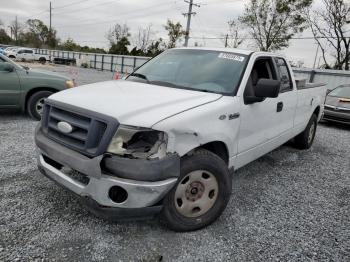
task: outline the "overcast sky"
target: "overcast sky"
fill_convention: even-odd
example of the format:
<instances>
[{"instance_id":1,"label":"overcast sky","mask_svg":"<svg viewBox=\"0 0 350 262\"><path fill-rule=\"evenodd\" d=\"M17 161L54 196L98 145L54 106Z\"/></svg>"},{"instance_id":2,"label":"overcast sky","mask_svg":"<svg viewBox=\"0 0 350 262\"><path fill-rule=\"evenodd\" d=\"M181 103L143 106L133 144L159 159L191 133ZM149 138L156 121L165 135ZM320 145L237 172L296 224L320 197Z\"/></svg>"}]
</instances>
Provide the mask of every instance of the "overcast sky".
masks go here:
<instances>
[{"instance_id":1,"label":"overcast sky","mask_svg":"<svg viewBox=\"0 0 350 262\"><path fill-rule=\"evenodd\" d=\"M168 18L174 21L180 21L185 28L186 20L182 13L187 12L188 4L181 0L70 0L51 0L53 9L52 25L58 32L58 37L64 40L70 37L81 44L98 47L107 48L106 33L114 23L127 23L131 30L132 35L136 33L139 27L144 27L151 24L154 32L154 38L166 37L164 26ZM227 33L227 23L230 19L235 18L242 14L245 4L249 0L197 0L201 7L193 9L197 13L192 20L191 29L191 37L220 37ZM39 18L49 25L49 0L1 0L0 11L0 18L7 26L17 16L20 21L24 23L27 19ZM316 52L315 40L293 40L289 48L279 52L288 56L291 61L304 61L306 66L312 66ZM194 45L195 40L200 45L220 47L224 45L223 40L199 39L190 39L190 45ZM240 46L245 49L254 49L248 42ZM305 32L304 35L311 36L310 32Z\"/></svg>"}]
</instances>

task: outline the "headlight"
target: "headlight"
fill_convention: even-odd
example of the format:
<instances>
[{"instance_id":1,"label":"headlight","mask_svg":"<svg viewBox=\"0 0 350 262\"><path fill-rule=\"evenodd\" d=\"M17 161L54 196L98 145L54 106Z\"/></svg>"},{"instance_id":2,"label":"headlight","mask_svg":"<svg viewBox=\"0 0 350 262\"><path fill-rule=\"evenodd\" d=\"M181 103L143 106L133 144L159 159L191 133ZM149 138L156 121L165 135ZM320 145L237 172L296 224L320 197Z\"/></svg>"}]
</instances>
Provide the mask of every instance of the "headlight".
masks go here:
<instances>
[{"instance_id":1,"label":"headlight","mask_svg":"<svg viewBox=\"0 0 350 262\"><path fill-rule=\"evenodd\" d=\"M67 80L65 83L66 87L68 88L72 88L76 86L76 84L74 80Z\"/></svg>"},{"instance_id":2,"label":"headlight","mask_svg":"<svg viewBox=\"0 0 350 262\"><path fill-rule=\"evenodd\" d=\"M167 137L166 133L159 131L151 129L134 127L130 126L125 126L121 125L118 129L111 142L107 150L110 154L111 153L124 156L134 158L140 158L144 159L151 158L161 158L166 155Z\"/></svg>"}]
</instances>

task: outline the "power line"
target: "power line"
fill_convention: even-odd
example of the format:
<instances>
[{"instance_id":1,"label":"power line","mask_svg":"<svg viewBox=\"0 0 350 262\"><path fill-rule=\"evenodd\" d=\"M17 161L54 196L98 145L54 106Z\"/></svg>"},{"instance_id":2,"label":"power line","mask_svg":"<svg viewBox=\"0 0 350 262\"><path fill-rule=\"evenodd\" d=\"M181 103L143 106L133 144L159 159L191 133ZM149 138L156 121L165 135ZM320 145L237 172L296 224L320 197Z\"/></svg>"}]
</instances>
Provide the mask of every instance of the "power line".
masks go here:
<instances>
[{"instance_id":1,"label":"power line","mask_svg":"<svg viewBox=\"0 0 350 262\"><path fill-rule=\"evenodd\" d=\"M74 2L69 4L56 7L55 6L55 10L64 8L79 4L84 2L91 1L89 0L82 0L80 1Z\"/></svg>"},{"instance_id":2,"label":"power line","mask_svg":"<svg viewBox=\"0 0 350 262\"><path fill-rule=\"evenodd\" d=\"M104 24L116 22L118 20L116 19L111 19L103 21L90 23L76 24L69 24L71 25L66 24L62 25L57 25L61 28L68 27L76 27L92 25ZM167 11L173 11L172 7L169 8L169 4L167 2L167 7L164 9L160 10L156 12L153 12L149 14L139 14L135 16L128 17L128 19L134 18L151 16L159 13L163 13ZM124 13L120 15L118 15L118 19L119 18L123 16L128 15L137 11L138 10L134 10L128 13ZM152 9L153 9L160 6L161 5L156 5L158 6L153 6ZM147 9L151 9L149 6Z\"/></svg>"},{"instance_id":3,"label":"power line","mask_svg":"<svg viewBox=\"0 0 350 262\"><path fill-rule=\"evenodd\" d=\"M105 16L104 18L109 18L113 17L114 18L117 16L118 18L121 17L134 13L140 12L141 11L145 11L150 9L154 10L156 8L163 6L169 6L169 3L163 3L151 6L150 6L143 8L132 10L127 12L123 12L123 13L119 15ZM87 25L99 23L103 22L104 23L114 22L115 20L116 19L110 20L112 19L104 20L101 21L91 22L91 17L90 19L81 20L77 20L78 23L79 21L79 25ZM72 25L70 24L62 24L59 26L64 27L69 27ZM173 4L177 4L175 3L179 0L175 0ZM92 23L85 24L84 22L90 22ZM83 24L80 23L82 23L83 21Z\"/></svg>"}]
</instances>

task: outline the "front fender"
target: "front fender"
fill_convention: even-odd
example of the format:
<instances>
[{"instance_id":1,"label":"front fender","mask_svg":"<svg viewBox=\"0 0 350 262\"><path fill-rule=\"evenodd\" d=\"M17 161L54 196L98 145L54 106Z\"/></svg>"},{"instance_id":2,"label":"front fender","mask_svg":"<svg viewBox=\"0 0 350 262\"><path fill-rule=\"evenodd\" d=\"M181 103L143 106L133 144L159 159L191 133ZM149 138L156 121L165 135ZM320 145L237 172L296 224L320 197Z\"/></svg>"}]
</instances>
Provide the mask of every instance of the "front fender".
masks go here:
<instances>
[{"instance_id":1,"label":"front fender","mask_svg":"<svg viewBox=\"0 0 350 262\"><path fill-rule=\"evenodd\" d=\"M231 115L239 112L239 100L235 97L230 97L226 96L212 103L209 103L181 113L166 119L160 122L155 124L152 128L166 132L168 135L168 143L167 150L171 153L176 153L181 156L202 145L216 141L223 142L226 146L229 152L229 157L234 157L237 153L237 138L239 129L240 119L238 118L230 118Z\"/></svg>"}]
</instances>

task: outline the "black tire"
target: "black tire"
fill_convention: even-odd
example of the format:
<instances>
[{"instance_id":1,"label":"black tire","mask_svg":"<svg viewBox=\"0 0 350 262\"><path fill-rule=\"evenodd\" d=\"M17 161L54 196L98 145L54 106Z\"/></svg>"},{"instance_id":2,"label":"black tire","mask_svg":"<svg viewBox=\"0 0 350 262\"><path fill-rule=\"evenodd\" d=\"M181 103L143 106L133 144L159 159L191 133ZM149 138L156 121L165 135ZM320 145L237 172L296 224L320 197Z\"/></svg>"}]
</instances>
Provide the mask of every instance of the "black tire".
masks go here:
<instances>
[{"instance_id":1,"label":"black tire","mask_svg":"<svg viewBox=\"0 0 350 262\"><path fill-rule=\"evenodd\" d=\"M314 113L308 122L307 126L304 131L295 137L294 142L297 148L302 149L308 149L312 146L315 136L317 128L317 117Z\"/></svg>"},{"instance_id":2,"label":"black tire","mask_svg":"<svg viewBox=\"0 0 350 262\"><path fill-rule=\"evenodd\" d=\"M46 58L45 57L41 57L40 56L39 61L41 64L45 64L46 62Z\"/></svg>"},{"instance_id":3,"label":"black tire","mask_svg":"<svg viewBox=\"0 0 350 262\"><path fill-rule=\"evenodd\" d=\"M161 213L161 221L164 225L173 230L182 232L185 231L191 231L199 229L209 225L217 219L225 209L230 198L232 187L232 183L228 168L225 162L218 156L206 150L198 150L192 155L183 157L181 161L180 176L176 185L168 194L165 198L163 204L163 209ZM206 212L196 217L189 217L185 216L178 211L175 202L175 193L180 183L192 172L202 172L202 170L208 172L216 178L216 183L218 190L212 205ZM186 189L186 192L193 192ZM194 183L192 182L189 186L190 186ZM194 202L194 200L189 200Z\"/></svg>"},{"instance_id":4,"label":"black tire","mask_svg":"<svg viewBox=\"0 0 350 262\"><path fill-rule=\"evenodd\" d=\"M30 117L36 120L40 120L41 118L41 113L38 109L38 103L41 102L52 94L54 93L50 91L38 91L30 96L27 102L27 111Z\"/></svg>"}]
</instances>

